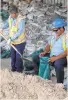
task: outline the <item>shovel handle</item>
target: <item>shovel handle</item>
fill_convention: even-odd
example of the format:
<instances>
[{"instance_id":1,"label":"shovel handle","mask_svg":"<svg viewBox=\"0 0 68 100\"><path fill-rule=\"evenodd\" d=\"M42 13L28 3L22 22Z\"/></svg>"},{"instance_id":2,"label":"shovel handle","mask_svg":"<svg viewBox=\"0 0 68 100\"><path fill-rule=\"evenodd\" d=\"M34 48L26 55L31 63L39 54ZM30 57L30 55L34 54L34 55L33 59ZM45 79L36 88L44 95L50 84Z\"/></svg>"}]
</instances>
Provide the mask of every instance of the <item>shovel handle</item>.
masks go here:
<instances>
[{"instance_id":1,"label":"shovel handle","mask_svg":"<svg viewBox=\"0 0 68 100\"><path fill-rule=\"evenodd\" d=\"M21 54L13 44L10 44L13 49L19 54L21 58L28 61L33 61L27 58L22 57L22 55ZM7 39L1 32L0 34L7 42Z\"/></svg>"}]
</instances>

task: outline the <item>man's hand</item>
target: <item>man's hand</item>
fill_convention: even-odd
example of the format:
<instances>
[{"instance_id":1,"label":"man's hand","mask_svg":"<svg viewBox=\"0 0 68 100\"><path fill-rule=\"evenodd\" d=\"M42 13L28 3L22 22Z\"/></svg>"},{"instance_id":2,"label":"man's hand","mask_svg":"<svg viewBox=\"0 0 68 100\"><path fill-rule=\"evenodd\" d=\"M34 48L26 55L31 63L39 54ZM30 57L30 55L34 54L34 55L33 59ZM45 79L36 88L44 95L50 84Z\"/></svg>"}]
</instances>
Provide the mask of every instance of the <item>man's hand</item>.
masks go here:
<instances>
[{"instance_id":1,"label":"man's hand","mask_svg":"<svg viewBox=\"0 0 68 100\"><path fill-rule=\"evenodd\" d=\"M42 52L38 55L40 56L44 56L45 54L45 52Z\"/></svg>"},{"instance_id":2,"label":"man's hand","mask_svg":"<svg viewBox=\"0 0 68 100\"><path fill-rule=\"evenodd\" d=\"M57 60L57 56L53 56L49 58L49 62L53 62Z\"/></svg>"},{"instance_id":3,"label":"man's hand","mask_svg":"<svg viewBox=\"0 0 68 100\"><path fill-rule=\"evenodd\" d=\"M10 45L11 41L10 37L7 41L7 44Z\"/></svg>"}]
</instances>

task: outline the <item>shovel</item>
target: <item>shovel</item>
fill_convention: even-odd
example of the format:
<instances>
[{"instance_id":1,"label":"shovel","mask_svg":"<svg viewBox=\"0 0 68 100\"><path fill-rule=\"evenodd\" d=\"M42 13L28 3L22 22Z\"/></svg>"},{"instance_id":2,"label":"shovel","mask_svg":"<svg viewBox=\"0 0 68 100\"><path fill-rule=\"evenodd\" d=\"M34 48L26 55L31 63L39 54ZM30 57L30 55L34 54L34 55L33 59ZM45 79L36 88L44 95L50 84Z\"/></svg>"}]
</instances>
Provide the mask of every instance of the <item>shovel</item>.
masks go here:
<instances>
[{"instance_id":1,"label":"shovel","mask_svg":"<svg viewBox=\"0 0 68 100\"><path fill-rule=\"evenodd\" d=\"M21 55L21 54L13 44L10 44L10 45L20 56L22 60L33 61L31 59L25 58ZM0 34L7 42L7 39L1 32Z\"/></svg>"}]
</instances>

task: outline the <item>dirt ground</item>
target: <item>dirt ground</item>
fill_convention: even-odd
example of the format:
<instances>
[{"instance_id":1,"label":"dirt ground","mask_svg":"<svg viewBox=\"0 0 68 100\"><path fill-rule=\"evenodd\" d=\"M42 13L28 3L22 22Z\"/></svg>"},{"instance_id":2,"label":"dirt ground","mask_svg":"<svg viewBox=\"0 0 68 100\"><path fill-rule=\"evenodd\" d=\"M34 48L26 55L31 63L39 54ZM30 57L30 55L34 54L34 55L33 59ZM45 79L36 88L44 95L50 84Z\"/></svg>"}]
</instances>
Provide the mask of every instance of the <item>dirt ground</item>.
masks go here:
<instances>
[{"instance_id":1,"label":"dirt ground","mask_svg":"<svg viewBox=\"0 0 68 100\"><path fill-rule=\"evenodd\" d=\"M4 68L10 69L11 68L10 65L10 58L6 59L0 59L1 65L1 69L6 69Z\"/></svg>"},{"instance_id":2,"label":"dirt ground","mask_svg":"<svg viewBox=\"0 0 68 100\"><path fill-rule=\"evenodd\" d=\"M1 70L0 71L0 75L1 79L0 86L0 100L3 100L8 99L6 100L13 99L11 100L15 99L20 100L18 99L23 100L27 100L25 99L30 100L30 99L35 100L35 99L38 100L54 100L55 97L55 100L64 100L64 99L67 95L66 91L63 89L63 86L62 88L60 83L58 87L57 88L57 84L55 84L50 80L45 80L41 78L38 76L26 75L22 73L12 72L7 69L3 69Z\"/></svg>"},{"instance_id":3,"label":"dirt ground","mask_svg":"<svg viewBox=\"0 0 68 100\"><path fill-rule=\"evenodd\" d=\"M0 82L0 100L10 100L8 99L12 100L16 99L14 100L20 100L18 99L23 100L55 100L53 99L58 100L64 100L65 97L66 99L67 93L59 84L59 87L50 80L45 80L37 76L27 75L15 72L16 73L12 73L10 70L10 59L3 59L2 61L1 59L1 64L0 77L1 81Z\"/></svg>"}]
</instances>

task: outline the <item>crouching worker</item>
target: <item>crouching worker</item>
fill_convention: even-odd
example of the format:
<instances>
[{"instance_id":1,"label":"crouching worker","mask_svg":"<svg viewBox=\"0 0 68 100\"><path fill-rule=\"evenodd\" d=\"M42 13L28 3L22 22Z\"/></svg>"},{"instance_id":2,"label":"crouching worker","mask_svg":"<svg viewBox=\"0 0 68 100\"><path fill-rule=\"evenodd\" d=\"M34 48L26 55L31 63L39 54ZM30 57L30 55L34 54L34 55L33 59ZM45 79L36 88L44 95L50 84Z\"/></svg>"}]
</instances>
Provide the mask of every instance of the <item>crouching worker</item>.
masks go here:
<instances>
[{"instance_id":1,"label":"crouching worker","mask_svg":"<svg viewBox=\"0 0 68 100\"><path fill-rule=\"evenodd\" d=\"M49 52L50 52L50 56L49 61L55 68L57 80L57 83L63 83L64 77L64 66L68 65L67 64L67 60L66 57L67 59L67 54L68 42L66 40L66 36L65 29L66 23L63 19L59 18L55 19L52 23L51 27L52 29L55 33L55 35L50 37L50 38L47 45L46 46L43 52L40 53L40 56L44 56ZM34 57L33 61L34 59L34 63L36 61L38 66L39 64L39 56L35 56L37 57ZM35 60L36 58L37 60Z\"/></svg>"},{"instance_id":2,"label":"crouching worker","mask_svg":"<svg viewBox=\"0 0 68 100\"><path fill-rule=\"evenodd\" d=\"M4 29L8 27L9 27L9 38L7 42L9 44L13 44L22 55L23 55L23 52L25 48L26 43L25 32L25 22L24 17L23 17L18 13L18 9L15 5L11 5L9 8L9 13L10 15L4 26L1 28ZM19 54L11 47L11 69L14 73L14 71L21 72L23 71L23 62Z\"/></svg>"}]
</instances>

